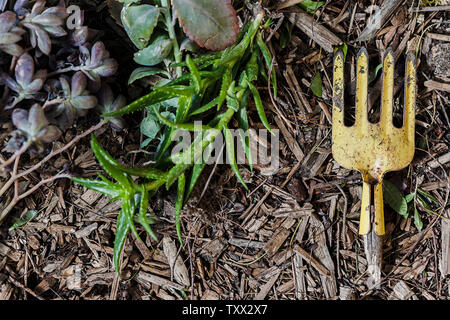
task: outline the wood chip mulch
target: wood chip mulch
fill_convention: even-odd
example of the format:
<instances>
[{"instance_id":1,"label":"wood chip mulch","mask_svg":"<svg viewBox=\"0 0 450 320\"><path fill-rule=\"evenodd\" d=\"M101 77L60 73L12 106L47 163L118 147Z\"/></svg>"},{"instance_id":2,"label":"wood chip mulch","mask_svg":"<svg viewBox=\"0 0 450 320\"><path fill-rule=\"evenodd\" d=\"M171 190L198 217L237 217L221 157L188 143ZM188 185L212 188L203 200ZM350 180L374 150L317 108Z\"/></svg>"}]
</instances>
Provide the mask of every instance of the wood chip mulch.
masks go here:
<instances>
[{"instance_id":1,"label":"wood chip mulch","mask_svg":"<svg viewBox=\"0 0 450 320\"><path fill-rule=\"evenodd\" d=\"M449 38L448 10L423 10L411 1L401 5L367 45L373 70L389 46L398 58L397 98L402 102L404 54L409 50L418 50L416 130L416 152L412 164L402 171L390 173L385 177L406 194L418 187L434 196L439 203L430 203L432 214L418 206L424 228L419 231L411 214L406 220L385 204L386 234L384 239L381 289L370 289L367 284L367 264L362 239L358 234L361 191L360 173L342 168L333 159L331 152L332 46L344 37L349 40L347 58L354 71L356 53L361 47L361 42L353 42L363 30L371 13L364 2L340 1L329 2L310 17L321 30L313 29L293 6L297 1L276 11L273 1L263 1L268 13L273 15L274 23L266 38L270 36L269 48L275 53L279 95L273 102L265 88L261 88L270 123L280 132L280 168L256 166L251 173L247 166L240 166L241 173L252 189L248 192L241 188L228 165L208 166L182 214L183 247L178 241L174 221L175 191L161 192L151 200L150 209L158 220L154 226L160 241L153 241L143 230L139 230L143 243L130 234L121 257L121 276L115 272L112 259L116 217L121 204L64 180L43 187L16 207L14 215L18 217L30 210L39 210L38 215L24 226L8 232L12 219L0 227L0 300L25 299L97 300L102 299L205 299L273 300L372 299L448 299L450 295L450 211L448 207L450 151L449 92L450 68L436 67L437 59L449 64ZM121 133L113 133L109 128L98 134L100 143L122 163L139 165L149 160L147 154L132 152L139 149L139 132L136 125ZM46 170L57 170L69 164L87 177L94 177L100 169L90 149L88 139L84 139L75 148L62 154L38 174L44 175ZM310 83L317 70L323 75L323 95L320 99L311 94ZM372 86L373 115L377 114L381 80L378 75ZM281 30L285 24L291 28L291 42L284 48L280 47ZM262 128L254 108L251 116L253 128ZM371 1L380 7L383 1Z\"/></svg>"}]
</instances>

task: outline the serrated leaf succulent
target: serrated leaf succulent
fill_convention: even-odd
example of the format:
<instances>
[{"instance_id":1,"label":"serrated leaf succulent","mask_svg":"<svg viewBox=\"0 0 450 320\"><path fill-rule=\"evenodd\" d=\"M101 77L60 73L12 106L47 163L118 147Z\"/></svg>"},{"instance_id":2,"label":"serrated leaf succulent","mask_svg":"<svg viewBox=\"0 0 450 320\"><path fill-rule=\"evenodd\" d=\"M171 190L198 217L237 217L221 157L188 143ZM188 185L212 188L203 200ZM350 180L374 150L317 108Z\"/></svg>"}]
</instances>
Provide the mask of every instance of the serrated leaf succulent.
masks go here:
<instances>
[{"instance_id":1,"label":"serrated leaf succulent","mask_svg":"<svg viewBox=\"0 0 450 320\"><path fill-rule=\"evenodd\" d=\"M139 238L134 222L141 224L154 238L155 236L149 225L147 217L148 193L161 185L166 174L152 168L136 170L131 170L130 174L126 172L127 168L123 167L106 152L100 145L93 134L91 137L91 146L94 153L100 163L107 173L119 183L113 182L100 175L101 180L96 180L73 177L72 180L83 186L97 191L107 195L115 199L120 199L122 204L122 208L118 215L117 222L116 238L114 244L114 262L117 272L120 273L119 264L119 256L130 230ZM148 177L156 179L152 183L138 185L131 179L131 175Z\"/></svg>"},{"instance_id":2,"label":"serrated leaf succulent","mask_svg":"<svg viewBox=\"0 0 450 320\"><path fill-rule=\"evenodd\" d=\"M234 122L230 121L236 116L240 128L248 130L247 106L249 97L253 95L261 122L270 130L270 126L260 97L255 86L262 72L254 62L264 59L261 47L256 44L255 36L260 36L260 30L263 14L259 13L249 24L238 41L229 50L192 58L188 55L185 62L177 62L173 67L187 66L185 74L152 88L150 93L119 110L106 113L103 117L119 116L146 109L147 115L141 123L141 132L148 137L140 147L156 148L155 160L149 166L142 168L128 168L121 165L103 150L93 136L92 141L94 153L104 170L119 182L114 188L123 188L123 194L115 197L122 199L122 208L117 219L116 239L114 246L114 259L117 271L119 267L119 256L130 230L136 232L133 222L139 222L152 237L157 237L145 224L142 212L146 212L149 200L163 185L167 190L173 186L177 187L177 197L174 215L177 235L182 243L181 224L182 209L206 165L203 155L211 155L213 143L218 135L223 132L226 138L227 152L233 170L239 182L248 188L239 172L235 157L234 142L229 127ZM169 153L176 134L179 129L197 133L194 140L181 151ZM104 193L109 182L89 182L73 179L81 184ZM245 153L251 165L251 157L248 138L241 138L246 144ZM196 127L195 120L207 121L201 128ZM157 147L151 144L152 140L159 141ZM141 70L153 74L153 69ZM141 177L140 181L130 178ZM247 72L252 76L248 79Z\"/></svg>"},{"instance_id":3,"label":"serrated leaf succulent","mask_svg":"<svg viewBox=\"0 0 450 320\"><path fill-rule=\"evenodd\" d=\"M200 46L212 50L221 50L233 44L236 40L237 35L239 31L238 20L234 9L231 4L231 0L173 0L172 2L175 9L177 17L186 34Z\"/></svg>"},{"instance_id":4,"label":"serrated leaf succulent","mask_svg":"<svg viewBox=\"0 0 450 320\"><path fill-rule=\"evenodd\" d=\"M120 16L120 23L137 49L134 59L136 63L145 66L155 66L164 63L167 68L171 61L179 65L182 61L182 53L186 51L197 52L200 46L213 50L221 50L233 44L237 38L239 28L237 15L230 0L160 0L156 1L124 0L118 0L123 4ZM182 75L182 68L178 65L175 70L178 77ZM187 37L179 39L181 28L185 31ZM179 25L175 25L175 15L178 19Z\"/></svg>"}]
</instances>

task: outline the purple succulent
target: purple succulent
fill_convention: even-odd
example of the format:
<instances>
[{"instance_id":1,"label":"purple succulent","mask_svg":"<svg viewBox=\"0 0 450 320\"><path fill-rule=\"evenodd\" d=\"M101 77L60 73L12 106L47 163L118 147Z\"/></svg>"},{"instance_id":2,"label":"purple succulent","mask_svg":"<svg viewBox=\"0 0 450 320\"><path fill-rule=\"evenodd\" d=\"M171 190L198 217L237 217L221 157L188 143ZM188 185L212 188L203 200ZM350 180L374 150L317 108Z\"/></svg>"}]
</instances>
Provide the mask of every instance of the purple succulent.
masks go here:
<instances>
[{"instance_id":1,"label":"purple succulent","mask_svg":"<svg viewBox=\"0 0 450 320\"><path fill-rule=\"evenodd\" d=\"M71 45L75 47L79 47L86 44L87 42L91 40L97 35L98 31L91 29L86 26L82 26L82 25L84 21L84 11L81 11L81 13L79 17L81 21L77 21L77 23L81 23L68 35L68 40Z\"/></svg>"},{"instance_id":2,"label":"purple succulent","mask_svg":"<svg viewBox=\"0 0 450 320\"><path fill-rule=\"evenodd\" d=\"M82 26L84 27L76 28L70 35L69 40L72 45L76 47L78 47L85 44L87 41L89 37L89 28L86 26Z\"/></svg>"},{"instance_id":3,"label":"purple succulent","mask_svg":"<svg viewBox=\"0 0 450 320\"><path fill-rule=\"evenodd\" d=\"M50 125L46 118L42 107L35 103L29 110L19 109L15 109L12 114L12 121L18 130L13 131L11 139L9 141L5 150L8 152L14 152L19 149L20 145L25 142L33 146L38 153L42 152L44 143L49 143L58 139L61 134L61 132L56 126Z\"/></svg>"},{"instance_id":4,"label":"purple succulent","mask_svg":"<svg viewBox=\"0 0 450 320\"><path fill-rule=\"evenodd\" d=\"M83 73L79 71L72 76L71 83L64 77L61 77L59 83L61 88L62 102L53 109L50 114L53 118L57 118L59 126L63 129L66 129L71 126L77 117L86 115L88 109L94 108L97 104L97 98L91 95L87 89L86 91L87 83L87 79Z\"/></svg>"},{"instance_id":5,"label":"purple succulent","mask_svg":"<svg viewBox=\"0 0 450 320\"><path fill-rule=\"evenodd\" d=\"M32 8L31 12L27 12L20 24L29 29L31 45L34 47L38 47L44 54L49 55L51 50L51 42L50 35L56 37L64 36L67 34L64 28L65 19L69 16L62 0L56 7L45 8L46 0L37 0Z\"/></svg>"},{"instance_id":6,"label":"purple succulent","mask_svg":"<svg viewBox=\"0 0 450 320\"><path fill-rule=\"evenodd\" d=\"M116 59L110 58L109 52L105 48L103 42L96 42L92 47L90 51L86 46L80 46L80 69L86 76L100 87L100 77L106 77L111 76L117 72L118 66Z\"/></svg>"},{"instance_id":7,"label":"purple succulent","mask_svg":"<svg viewBox=\"0 0 450 320\"><path fill-rule=\"evenodd\" d=\"M15 12L19 15L24 15L28 12L26 8L29 2L28 0L17 0L14 5L14 12Z\"/></svg>"},{"instance_id":8,"label":"purple succulent","mask_svg":"<svg viewBox=\"0 0 450 320\"><path fill-rule=\"evenodd\" d=\"M7 110L15 106L16 104L25 99L30 99L34 97L43 86L47 74L47 70L40 70L35 73L35 67L33 59L28 53L24 53L17 61L15 68L15 79L11 78L8 74L4 73L1 76L1 80L12 90L18 94L14 99L11 104L6 107Z\"/></svg>"},{"instance_id":9,"label":"purple succulent","mask_svg":"<svg viewBox=\"0 0 450 320\"><path fill-rule=\"evenodd\" d=\"M117 96L115 99L112 90L110 86L106 84L103 84L101 89L98 95L98 110L103 114L109 113L118 110L122 108L126 105L126 98L122 95ZM122 130L125 126L125 120L121 117L105 117L105 119L109 121L112 129L118 131Z\"/></svg>"},{"instance_id":10,"label":"purple succulent","mask_svg":"<svg viewBox=\"0 0 450 320\"><path fill-rule=\"evenodd\" d=\"M9 11L0 14L0 50L14 56L20 56L23 52L23 48L16 43L22 40L22 35L26 32L19 27L15 26L17 18L16 13Z\"/></svg>"}]
</instances>

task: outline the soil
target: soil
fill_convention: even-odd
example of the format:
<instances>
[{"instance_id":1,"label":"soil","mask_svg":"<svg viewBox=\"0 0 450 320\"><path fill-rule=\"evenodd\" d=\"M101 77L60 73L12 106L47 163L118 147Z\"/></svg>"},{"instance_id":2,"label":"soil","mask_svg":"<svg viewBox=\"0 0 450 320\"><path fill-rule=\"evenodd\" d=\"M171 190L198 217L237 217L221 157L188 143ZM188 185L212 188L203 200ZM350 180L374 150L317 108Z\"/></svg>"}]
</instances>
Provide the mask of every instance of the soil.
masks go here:
<instances>
[{"instance_id":1,"label":"soil","mask_svg":"<svg viewBox=\"0 0 450 320\"><path fill-rule=\"evenodd\" d=\"M379 289L369 286L363 239L358 233L362 181L360 173L342 168L333 158L331 137L333 52L326 51L314 34L312 38L287 18L297 10L293 4L277 10L277 1L261 1L266 13L274 22L264 36L275 58L279 95L273 103L264 85L259 88L273 129L280 129L280 169L275 172L263 167L240 166L240 171L251 189L247 192L239 183L228 165L208 165L182 214L183 247L178 242L174 220L175 190L161 191L152 199L149 209L156 215L157 242L140 229L141 242L130 235L122 255L120 277L113 268L113 243L120 203L63 179L47 184L19 203L0 227L0 300L40 299L77 300L130 299L197 299L253 300L394 299L448 300L450 295L450 252L449 167L450 125L449 118L448 65L450 53L448 9L423 10L414 0L403 3L368 42L355 42L372 13L368 8L372 3L377 9L383 1L351 1L335 0L319 8L313 16L316 23L347 43L347 51L346 112L351 122L354 93L354 71L356 55L363 46L368 49L372 74L389 46L397 58L397 79L403 79L406 52L413 50L417 57L416 148L414 159L406 169L386 174L385 179L391 182L405 195L420 189L433 196L415 204L423 226L418 228L412 211L406 219L385 204L386 234L383 239L381 281ZM142 81L127 87L128 74L137 66L132 59L135 49L111 14L107 2L96 0L75 1L85 12L85 24L100 31L100 37L120 66L113 85L116 93L122 92L131 102L149 89ZM121 163L138 167L152 158L138 147L143 138L139 130L142 113L126 117L127 129L118 133L105 127L97 132L99 142ZM65 168L84 177L94 177L102 170L93 156L87 136L74 147L51 160L19 187L25 188ZM370 85L371 117L378 118L381 77L381 71ZM95 123L99 119L86 119L64 134L65 142ZM21 228L9 230L15 219L31 210L38 210L37 216ZM323 92L320 99L312 93L310 85L316 72L321 72ZM403 81L396 80L395 99L398 107L403 104ZM253 128L263 128L254 106L249 115ZM438 89L424 85L429 79L448 85ZM30 167L40 159L24 159L24 168ZM401 122L403 108L397 107L394 116ZM250 12L240 10L240 18L244 21ZM243 7L242 1L233 1L235 9ZM282 46L285 37L291 38L287 45ZM428 33L443 35L440 40Z\"/></svg>"}]
</instances>

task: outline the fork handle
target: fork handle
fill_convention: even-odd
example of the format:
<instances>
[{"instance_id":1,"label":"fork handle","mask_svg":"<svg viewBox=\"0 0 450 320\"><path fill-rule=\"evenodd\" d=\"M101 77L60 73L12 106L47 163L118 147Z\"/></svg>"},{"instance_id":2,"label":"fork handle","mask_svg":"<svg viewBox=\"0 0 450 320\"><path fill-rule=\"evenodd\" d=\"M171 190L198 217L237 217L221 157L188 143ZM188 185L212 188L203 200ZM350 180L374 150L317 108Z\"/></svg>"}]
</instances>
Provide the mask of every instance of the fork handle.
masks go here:
<instances>
[{"instance_id":1,"label":"fork handle","mask_svg":"<svg viewBox=\"0 0 450 320\"><path fill-rule=\"evenodd\" d=\"M383 193L382 188L382 181L374 185L370 184L369 182L363 181L363 185L361 205L361 212L360 219L359 234L362 235L368 234L371 230L372 225L373 226L376 234L381 236L385 234L384 215ZM373 220L371 212L374 211Z\"/></svg>"},{"instance_id":2,"label":"fork handle","mask_svg":"<svg viewBox=\"0 0 450 320\"><path fill-rule=\"evenodd\" d=\"M383 187L382 181L375 185L375 197L374 201L375 205L375 214L374 225L376 234L380 236L385 234L384 210L383 193Z\"/></svg>"}]
</instances>

